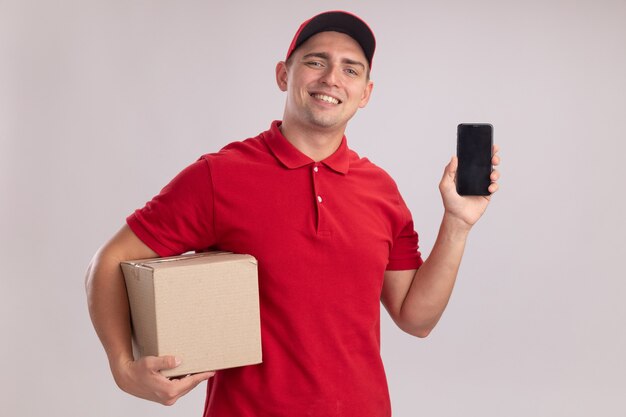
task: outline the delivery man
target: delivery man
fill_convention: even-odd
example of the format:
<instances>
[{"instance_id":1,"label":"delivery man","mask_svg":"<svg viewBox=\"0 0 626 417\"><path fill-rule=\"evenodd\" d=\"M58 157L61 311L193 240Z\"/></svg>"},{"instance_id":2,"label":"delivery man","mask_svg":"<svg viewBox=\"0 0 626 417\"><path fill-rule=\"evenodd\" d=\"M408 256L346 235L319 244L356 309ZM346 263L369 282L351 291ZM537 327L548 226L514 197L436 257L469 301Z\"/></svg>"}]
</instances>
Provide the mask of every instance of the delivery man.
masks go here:
<instances>
[{"instance_id":1,"label":"delivery man","mask_svg":"<svg viewBox=\"0 0 626 417\"><path fill-rule=\"evenodd\" d=\"M373 84L370 77L376 41L369 26L351 13L334 11L316 15L301 25L289 47L285 60L276 65L276 84L287 96L282 120L272 122L267 130L254 137L230 144L218 152L204 155L177 175L156 197L128 217L125 225L95 255L88 270L86 283L91 319L105 349L115 381L124 392L169 406L203 381L209 379L205 416L346 416L362 417L391 415L388 389L380 353L380 301L400 329L418 337L426 337L441 317L453 288L468 234L487 207L490 197L461 197L455 190L456 157L446 166L439 187L445 209L437 239L426 261L421 256L412 217L393 180L382 170L350 149L344 133L349 120L371 99ZM133 358L128 303L120 261L172 255L210 249L250 254L258 259L263 363L169 380L158 371L179 366L181 359L172 356ZM497 191L498 171L492 171L490 193Z\"/></svg>"}]
</instances>

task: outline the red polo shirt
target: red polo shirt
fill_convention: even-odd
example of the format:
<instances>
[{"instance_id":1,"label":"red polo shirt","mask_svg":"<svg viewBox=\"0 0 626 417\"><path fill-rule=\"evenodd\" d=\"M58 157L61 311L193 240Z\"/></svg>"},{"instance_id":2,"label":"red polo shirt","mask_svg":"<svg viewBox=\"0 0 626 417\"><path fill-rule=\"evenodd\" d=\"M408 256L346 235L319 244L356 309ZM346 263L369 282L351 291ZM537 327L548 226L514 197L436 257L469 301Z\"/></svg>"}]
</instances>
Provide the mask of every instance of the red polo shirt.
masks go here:
<instances>
[{"instance_id":1,"label":"red polo shirt","mask_svg":"<svg viewBox=\"0 0 626 417\"><path fill-rule=\"evenodd\" d=\"M217 153L206 155L184 170L151 201L126 219L138 237L162 257L194 250L216 249L251 254L258 259L263 359L263 364L219 371L209 382L205 416L257 416L381 417L391 415L387 385L380 353L380 296L385 270L417 269L422 263L411 216L392 179L381 169L349 149L344 137L338 150L325 160L316 163L291 145L279 131L280 122L275 121L269 130L254 138L230 144Z\"/></svg>"}]
</instances>

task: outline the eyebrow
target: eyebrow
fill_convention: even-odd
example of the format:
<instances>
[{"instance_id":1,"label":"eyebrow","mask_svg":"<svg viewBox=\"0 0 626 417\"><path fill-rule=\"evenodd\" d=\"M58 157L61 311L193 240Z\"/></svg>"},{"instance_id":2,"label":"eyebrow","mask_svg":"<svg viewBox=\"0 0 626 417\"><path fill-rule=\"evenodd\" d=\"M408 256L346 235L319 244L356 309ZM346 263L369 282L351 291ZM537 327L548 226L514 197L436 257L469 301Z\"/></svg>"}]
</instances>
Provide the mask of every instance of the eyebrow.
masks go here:
<instances>
[{"instance_id":1,"label":"eyebrow","mask_svg":"<svg viewBox=\"0 0 626 417\"><path fill-rule=\"evenodd\" d=\"M322 52L313 52L303 56L303 59L306 59L314 57L323 59L328 60L330 60L330 56L328 53ZM345 64L353 65L362 67L365 71L366 68L365 64L360 61L353 60L348 58L342 58L341 62Z\"/></svg>"}]
</instances>

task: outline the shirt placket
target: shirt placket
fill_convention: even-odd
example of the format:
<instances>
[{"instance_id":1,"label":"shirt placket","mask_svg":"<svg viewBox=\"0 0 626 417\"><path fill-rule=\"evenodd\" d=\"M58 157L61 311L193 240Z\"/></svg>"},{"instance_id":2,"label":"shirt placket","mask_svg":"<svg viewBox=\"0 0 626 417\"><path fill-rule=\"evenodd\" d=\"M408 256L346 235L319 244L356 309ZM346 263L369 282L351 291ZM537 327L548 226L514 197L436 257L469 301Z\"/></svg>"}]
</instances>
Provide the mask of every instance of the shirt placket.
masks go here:
<instances>
[{"instance_id":1,"label":"shirt placket","mask_svg":"<svg viewBox=\"0 0 626 417\"><path fill-rule=\"evenodd\" d=\"M325 192L323 185L322 177L325 173L322 166L318 164L314 164L312 168L312 176L317 218L316 227L318 236L330 236L330 231L328 227L328 223L327 200L328 196Z\"/></svg>"}]
</instances>

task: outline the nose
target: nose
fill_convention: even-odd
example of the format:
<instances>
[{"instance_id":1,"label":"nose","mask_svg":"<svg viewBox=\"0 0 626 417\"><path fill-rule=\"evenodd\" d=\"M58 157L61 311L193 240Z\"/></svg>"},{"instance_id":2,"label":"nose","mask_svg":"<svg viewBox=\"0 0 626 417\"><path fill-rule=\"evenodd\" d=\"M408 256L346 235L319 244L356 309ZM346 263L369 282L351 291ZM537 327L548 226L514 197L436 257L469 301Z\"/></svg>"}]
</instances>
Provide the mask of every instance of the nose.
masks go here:
<instances>
[{"instance_id":1,"label":"nose","mask_svg":"<svg viewBox=\"0 0 626 417\"><path fill-rule=\"evenodd\" d=\"M320 77L320 82L334 87L338 86L339 80L338 72L339 70L335 65L329 65L323 73L321 79Z\"/></svg>"}]
</instances>

